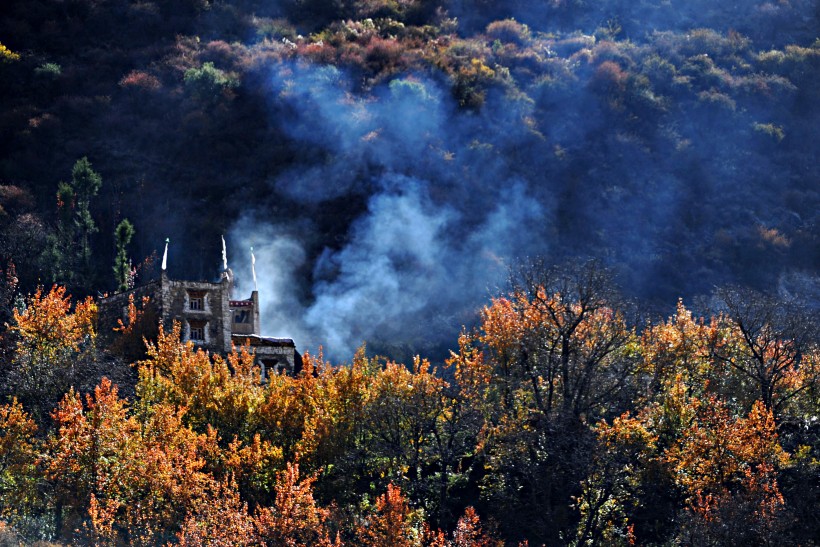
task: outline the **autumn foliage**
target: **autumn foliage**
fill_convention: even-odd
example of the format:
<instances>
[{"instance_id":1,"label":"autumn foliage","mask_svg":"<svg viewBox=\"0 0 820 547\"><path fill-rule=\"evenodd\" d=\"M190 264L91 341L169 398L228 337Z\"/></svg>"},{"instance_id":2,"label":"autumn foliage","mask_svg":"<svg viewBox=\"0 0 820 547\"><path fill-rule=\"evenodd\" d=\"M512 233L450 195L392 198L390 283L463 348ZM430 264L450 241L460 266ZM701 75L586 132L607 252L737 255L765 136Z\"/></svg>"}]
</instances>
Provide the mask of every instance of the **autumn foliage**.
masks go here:
<instances>
[{"instance_id":1,"label":"autumn foliage","mask_svg":"<svg viewBox=\"0 0 820 547\"><path fill-rule=\"evenodd\" d=\"M209 354L181 339L180 326L158 331L138 365L135 396L127 399L107 376L86 394L71 385L74 359L101 359L93 326L94 304L90 299L74 305L62 288L36 292L14 316L15 349L9 378L25 387L49 363L52 386L68 386L48 416L34 419L42 400L14 399L0 407L0 514L6 535L102 545L269 545L491 547L521 544L627 545L669 541L702 544L800 542L809 532L795 533L794 525L818 499L808 479L815 471L818 446L811 419L818 412L815 338L779 310L777 301L762 299L742 308L736 294L726 296L728 305L709 318L698 318L681 302L668 320L631 325L626 308L598 265L574 269L522 272L509 294L495 298L482 310L480 326L460 336L457 349L441 369L418 357L410 366L368 356L363 347L349 365L333 366L320 355L305 354L303 370L295 376L273 375L264 382L247 346L225 356ZM128 324L114 336L130 336Z\"/></svg>"}]
</instances>

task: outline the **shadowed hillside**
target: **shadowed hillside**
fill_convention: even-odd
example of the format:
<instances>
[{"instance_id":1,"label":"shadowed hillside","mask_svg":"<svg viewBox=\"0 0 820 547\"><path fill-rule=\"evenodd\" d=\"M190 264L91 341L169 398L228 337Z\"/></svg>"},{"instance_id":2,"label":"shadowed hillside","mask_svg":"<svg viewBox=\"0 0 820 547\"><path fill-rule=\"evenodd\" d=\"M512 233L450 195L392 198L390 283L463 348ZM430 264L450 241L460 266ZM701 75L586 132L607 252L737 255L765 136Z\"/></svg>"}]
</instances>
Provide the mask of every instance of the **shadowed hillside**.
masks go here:
<instances>
[{"instance_id":1,"label":"shadowed hillside","mask_svg":"<svg viewBox=\"0 0 820 547\"><path fill-rule=\"evenodd\" d=\"M170 270L179 277L213 278L219 267L220 234L228 235L231 265L249 282L248 246L255 245L269 332L294 336L311 349L324 342L330 353L347 359L363 340L396 356L424 350L442 356L461 326L475 321L474 309L503 283L508 265L525 256L598 257L616 271L625 290L665 315L676 297L709 294L714 286L733 281L765 290L817 296L817 251L818 10L815 2L679 2L282 0L278 1L5 1L0 15L1 81L0 216L2 269L14 263L22 291L55 281L67 284L75 294L114 290L115 228L126 217L137 228L127 252L143 281L154 273L144 261L171 237ZM74 163L84 156L103 180L81 221L75 200L58 197L59 181L69 181Z\"/></svg>"}]
</instances>

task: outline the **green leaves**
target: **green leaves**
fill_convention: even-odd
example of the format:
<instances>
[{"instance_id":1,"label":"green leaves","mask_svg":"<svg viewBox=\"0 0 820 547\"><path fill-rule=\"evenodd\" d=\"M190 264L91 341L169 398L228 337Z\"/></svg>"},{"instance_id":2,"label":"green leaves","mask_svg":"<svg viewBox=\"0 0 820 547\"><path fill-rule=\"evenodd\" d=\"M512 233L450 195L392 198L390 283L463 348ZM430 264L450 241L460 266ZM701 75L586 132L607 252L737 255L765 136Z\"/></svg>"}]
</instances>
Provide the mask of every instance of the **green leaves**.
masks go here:
<instances>
[{"instance_id":1,"label":"green leaves","mask_svg":"<svg viewBox=\"0 0 820 547\"><path fill-rule=\"evenodd\" d=\"M201 101L207 103L212 103L217 101L224 96L227 91L238 86L239 82L235 78L230 76L223 71L215 67L212 62L205 62L201 67L188 69L184 74L184 81L185 85L191 92L196 97Z\"/></svg>"}]
</instances>

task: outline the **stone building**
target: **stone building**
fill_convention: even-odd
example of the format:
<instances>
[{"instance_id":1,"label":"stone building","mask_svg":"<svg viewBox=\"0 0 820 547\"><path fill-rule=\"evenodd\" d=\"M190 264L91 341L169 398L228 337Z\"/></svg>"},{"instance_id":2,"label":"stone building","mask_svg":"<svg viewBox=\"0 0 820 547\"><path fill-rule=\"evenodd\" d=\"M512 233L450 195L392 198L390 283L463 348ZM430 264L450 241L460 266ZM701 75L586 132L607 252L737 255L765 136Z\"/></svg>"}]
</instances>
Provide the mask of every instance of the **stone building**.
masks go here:
<instances>
[{"instance_id":1,"label":"stone building","mask_svg":"<svg viewBox=\"0 0 820 547\"><path fill-rule=\"evenodd\" d=\"M198 346L213 353L227 354L233 346L248 345L262 371L263 378L272 373L284 373L293 374L299 371L301 361L292 339L261 336L260 309L258 291L253 291L247 300L232 300L232 277L229 270L224 272L219 282L171 280L164 269L159 279L128 291L119 293L103 298L99 301L99 314L100 332L111 328L126 314L130 295L137 301L147 296L154 312L167 332L175 321L180 322L182 341L191 341Z\"/></svg>"}]
</instances>

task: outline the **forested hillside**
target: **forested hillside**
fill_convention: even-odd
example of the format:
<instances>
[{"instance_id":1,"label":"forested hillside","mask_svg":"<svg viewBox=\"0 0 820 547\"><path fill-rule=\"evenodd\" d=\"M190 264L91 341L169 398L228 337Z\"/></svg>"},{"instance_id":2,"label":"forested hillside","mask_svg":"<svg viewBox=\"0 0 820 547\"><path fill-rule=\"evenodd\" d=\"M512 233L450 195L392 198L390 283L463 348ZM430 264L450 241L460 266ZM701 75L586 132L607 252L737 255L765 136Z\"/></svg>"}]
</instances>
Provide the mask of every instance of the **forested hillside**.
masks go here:
<instances>
[{"instance_id":1,"label":"forested hillside","mask_svg":"<svg viewBox=\"0 0 820 547\"><path fill-rule=\"evenodd\" d=\"M3 541L120 544L235 544L414 545L781 544L812 545L820 535L818 310L820 306L820 4L813 0L143 0L4 0L0 6L0 401L0 529ZM304 372L264 383L246 355L208 356L167 331L143 344L149 321L137 301L118 332L98 332L95 298L155 278L165 240L170 237L168 271L171 278L213 280L219 276L223 233L240 298L252 290L250 247L254 249L265 334L292 337L306 354Z\"/></svg>"},{"instance_id":2,"label":"forested hillside","mask_svg":"<svg viewBox=\"0 0 820 547\"><path fill-rule=\"evenodd\" d=\"M298 376L274 375L264 382L245 347L223 358L181 342L179 326L158 335L132 369L125 363L145 311L137 301L114 339L93 329L95 306L91 299L73 305L61 287L31 295L6 334L1 386L7 402L0 408L0 537L6 544L45 539L61 544L136 545L322 545L480 547L508 545L815 545L820 532L816 514L820 501L820 357L817 314L799 303L737 288L716 293L717 312L709 318L697 318L682 302L668 319L635 327L635 310L620 297L607 272L594 263L551 269L537 263L517 269L512 288L482 308L480 326L454 340L451 356L441 367L419 358L406 365L367 356L363 347L346 366L333 366L321 356L306 355Z\"/></svg>"},{"instance_id":3,"label":"forested hillside","mask_svg":"<svg viewBox=\"0 0 820 547\"><path fill-rule=\"evenodd\" d=\"M178 278L213 278L219 268L220 234L228 235L229 260L241 279L249 280L248 246L255 245L268 329L348 358L364 339L388 351L433 351L440 355L482 302L504 282L507 265L524 256L597 257L616 270L626 291L668 314L676 298L709 294L714 286L736 281L763 289L817 293L818 235L818 7L810 0L774 2L467 1L387 0L173 1L10 0L3 3L0 36L3 45L0 168L4 271L13 261L23 290L60 281L78 295L114 290L115 227L127 217L137 230L127 250L143 281L153 273L142 263L171 238L169 273ZM65 234L79 203L54 197L84 156L103 183L88 203L90 256L82 273L67 274L80 252L80 234Z\"/></svg>"}]
</instances>

